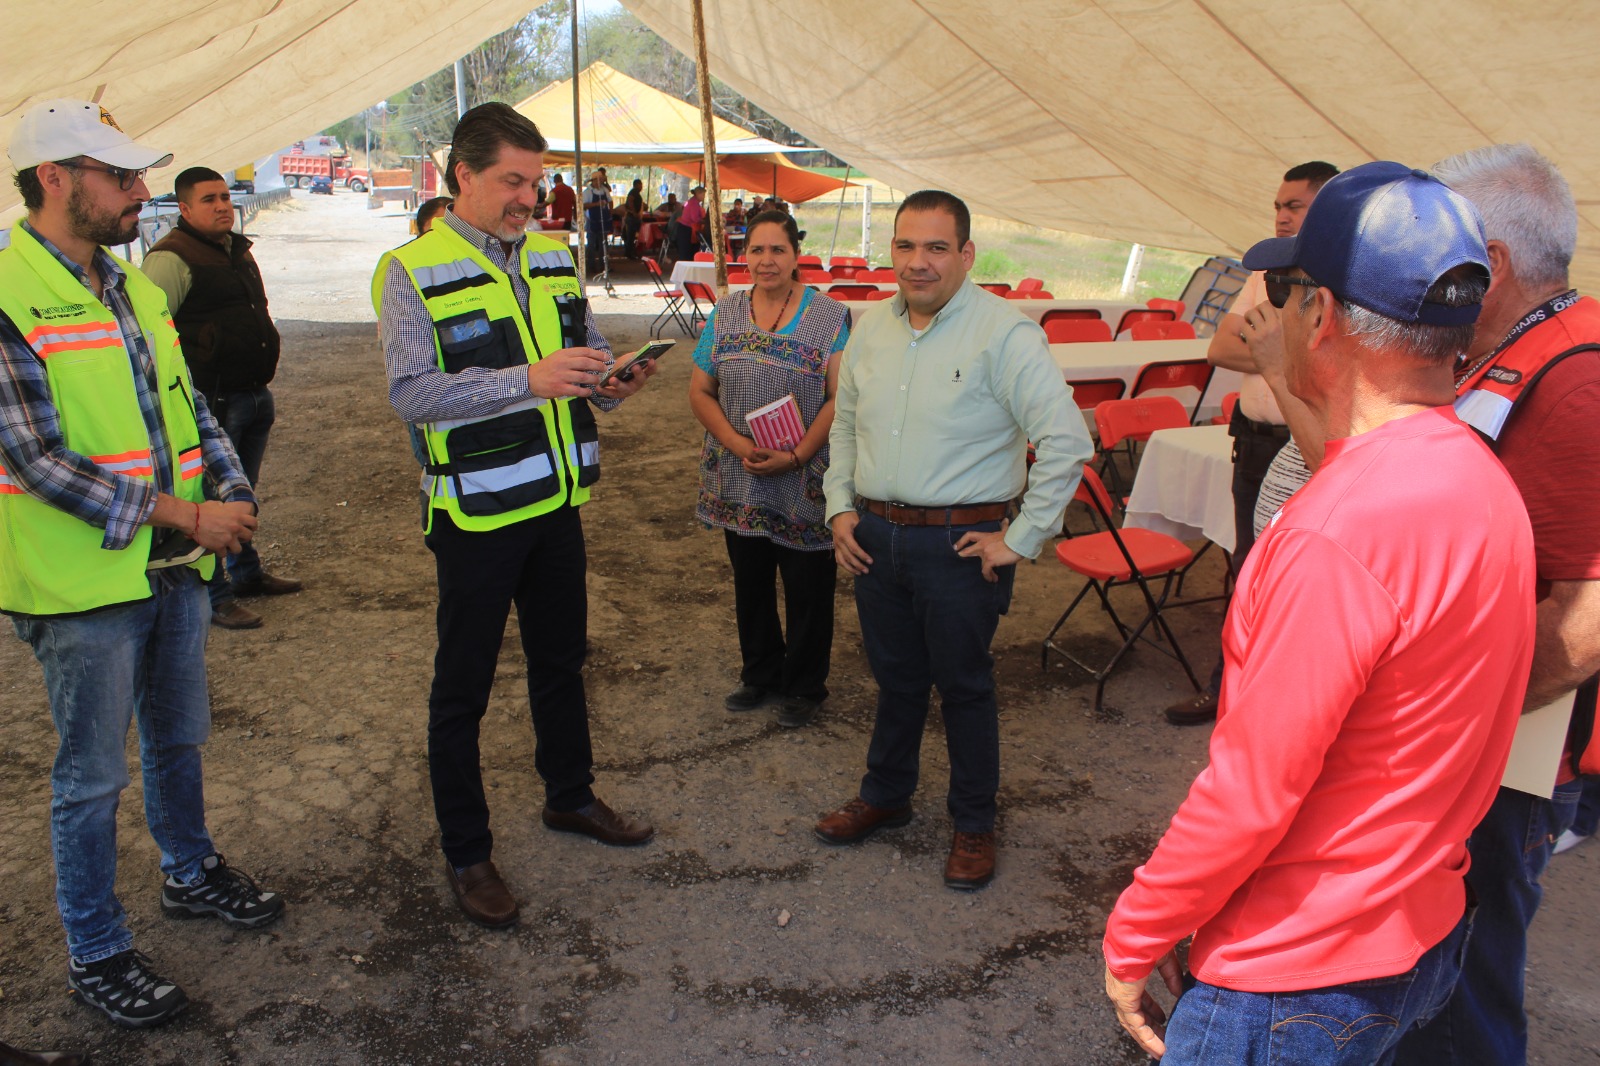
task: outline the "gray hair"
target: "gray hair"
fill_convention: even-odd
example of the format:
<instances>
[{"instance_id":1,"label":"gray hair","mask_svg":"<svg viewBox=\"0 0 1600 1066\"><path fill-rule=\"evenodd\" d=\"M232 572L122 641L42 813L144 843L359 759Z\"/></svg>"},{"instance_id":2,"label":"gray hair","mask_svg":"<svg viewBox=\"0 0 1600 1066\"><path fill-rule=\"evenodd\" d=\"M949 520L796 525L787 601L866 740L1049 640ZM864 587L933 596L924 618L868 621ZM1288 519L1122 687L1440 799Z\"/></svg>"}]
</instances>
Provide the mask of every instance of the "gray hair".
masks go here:
<instances>
[{"instance_id":1,"label":"gray hair","mask_svg":"<svg viewBox=\"0 0 1600 1066\"><path fill-rule=\"evenodd\" d=\"M1438 162L1432 170L1439 179L1473 203L1482 217L1487 238L1504 242L1519 280L1532 289L1543 290L1565 287L1577 240L1578 218L1571 188L1553 164L1528 144L1495 144L1467 151Z\"/></svg>"},{"instance_id":2,"label":"gray hair","mask_svg":"<svg viewBox=\"0 0 1600 1066\"><path fill-rule=\"evenodd\" d=\"M1402 322L1338 298L1340 309L1346 321L1345 334L1355 339L1362 348L1375 352L1399 352L1416 361L1433 366L1451 366L1471 346L1476 324L1447 326ZM1458 307L1481 304L1489 281L1471 264L1454 269L1436 281L1429 289L1425 298L1428 302ZM1300 297L1301 311L1307 309L1319 291L1305 286Z\"/></svg>"}]
</instances>

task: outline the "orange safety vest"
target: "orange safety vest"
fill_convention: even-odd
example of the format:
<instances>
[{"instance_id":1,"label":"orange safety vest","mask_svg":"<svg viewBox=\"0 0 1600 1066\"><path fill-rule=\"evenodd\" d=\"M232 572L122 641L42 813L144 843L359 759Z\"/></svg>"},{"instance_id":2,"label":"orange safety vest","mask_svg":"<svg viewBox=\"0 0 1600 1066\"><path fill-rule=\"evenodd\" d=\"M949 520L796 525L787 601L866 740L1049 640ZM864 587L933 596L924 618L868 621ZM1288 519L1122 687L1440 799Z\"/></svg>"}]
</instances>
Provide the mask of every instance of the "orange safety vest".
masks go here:
<instances>
[{"instance_id":1,"label":"orange safety vest","mask_svg":"<svg viewBox=\"0 0 1600 1066\"><path fill-rule=\"evenodd\" d=\"M1457 386L1456 414L1488 439L1492 448L1498 450L1500 434L1520 402L1549 369L1569 356L1587 351L1600 351L1600 303L1591 297L1560 297L1530 314L1541 317L1523 327L1523 332L1510 344L1471 370ZM1600 774L1600 730L1596 729L1597 694L1600 690L1600 674L1578 686L1566 747L1573 774Z\"/></svg>"}]
</instances>

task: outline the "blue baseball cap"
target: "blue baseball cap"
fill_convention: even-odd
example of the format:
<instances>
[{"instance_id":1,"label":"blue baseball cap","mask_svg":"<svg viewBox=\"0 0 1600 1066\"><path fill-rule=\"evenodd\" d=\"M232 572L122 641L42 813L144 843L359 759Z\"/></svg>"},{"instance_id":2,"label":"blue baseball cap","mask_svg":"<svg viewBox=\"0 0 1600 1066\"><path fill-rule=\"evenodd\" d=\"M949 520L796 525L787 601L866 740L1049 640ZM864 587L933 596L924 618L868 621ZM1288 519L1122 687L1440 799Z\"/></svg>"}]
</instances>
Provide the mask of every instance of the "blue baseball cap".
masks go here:
<instances>
[{"instance_id":1,"label":"blue baseball cap","mask_svg":"<svg viewBox=\"0 0 1600 1066\"><path fill-rule=\"evenodd\" d=\"M1242 259L1250 270L1280 271L1296 267L1345 301L1401 322L1460 326L1477 321L1480 305L1453 307L1424 301L1428 291L1443 275L1462 265L1476 265L1488 279L1488 259L1481 219L1472 204L1429 173L1394 162L1378 161L1351 168L1328 181L1313 200L1296 237L1274 238L1255 244Z\"/></svg>"}]
</instances>

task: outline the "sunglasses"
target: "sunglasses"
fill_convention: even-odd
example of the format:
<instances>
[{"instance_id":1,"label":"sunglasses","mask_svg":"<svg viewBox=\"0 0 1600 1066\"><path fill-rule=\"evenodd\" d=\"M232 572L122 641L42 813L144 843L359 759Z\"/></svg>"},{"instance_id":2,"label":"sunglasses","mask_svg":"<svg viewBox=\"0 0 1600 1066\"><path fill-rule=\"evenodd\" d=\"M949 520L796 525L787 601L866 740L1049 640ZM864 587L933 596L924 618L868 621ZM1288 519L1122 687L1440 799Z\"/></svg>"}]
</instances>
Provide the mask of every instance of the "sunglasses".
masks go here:
<instances>
[{"instance_id":1,"label":"sunglasses","mask_svg":"<svg viewBox=\"0 0 1600 1066\"><path fill-rule=\"evenodd\" d=\"M57 165L77 170L92 171L108 174L117 180L122 191L131 191L136 184L143 180L148 171L147 169L131 170L114 166L96 166L83 163L62 161L57 163Z\"/></svg>"},{"instance_id":2,"label":"sunglasses","mask_svg":"<svg viewBox=\"0 0 1600 1066\"><path fill-rule=\"evenodd\" d=\"M1264 274L1265 288L1268 300L1274 308L1281 309L1285 307L1293 286L1302 286L1314 289L1321 287L1314 279L1267 273Z\"/></svg>"}]
</instances>

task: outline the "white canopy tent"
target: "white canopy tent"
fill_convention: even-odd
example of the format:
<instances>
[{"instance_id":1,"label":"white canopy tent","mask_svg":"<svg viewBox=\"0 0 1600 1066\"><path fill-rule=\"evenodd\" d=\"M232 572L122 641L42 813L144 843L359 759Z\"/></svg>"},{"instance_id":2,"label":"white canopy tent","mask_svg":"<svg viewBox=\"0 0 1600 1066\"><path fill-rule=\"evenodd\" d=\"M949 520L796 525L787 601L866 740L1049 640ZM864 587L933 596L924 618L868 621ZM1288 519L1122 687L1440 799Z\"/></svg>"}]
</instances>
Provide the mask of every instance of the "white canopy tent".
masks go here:
<instances>
[{"instance_id":1,"label":"white canopy tent","mask_svg":"<svg viewBox=\"0 0 1600 1066\"><path fill-rule=\"evenodd\" d=\"M1375 157L1426 166L1452 152L1494 141L1527 140L1556 161L1573 185L1583 218L1575 281L1600 291L1600 103L1589 81L1600 46L1600 10L1585 0L1147 0L874 0L704 0L714 75L865 173L900 189L937 185L962 195L979 212L1041 226L1203 252L1241 249L1268 232L1270 197L1287 166L1318 157L1345 167ZM44 0L12 0L7 9L8 49L0 71L0 140L28 103L59 96L98 97L131 135L174 151L177 164L231 169L342 119L445 65L525 14L534 0L240 0L183 7L98 2L69 12ZM627 7L684 52L692 52L689 6L680 0L623 0ZM15 192L0 188L0 218L15 214Z\"/></svg>"},{"instance_id":2,"label":"white canopy tent","mask_svg":"<svg viewBox=\"0 0 1600 1066\"><path fill-rule=\"evenodd\" d=\"M1600 7L1583 0L1009 0L1003 3L940 0L704 0L710 65L716 77L861 171L896 188L942 187L962 196L976 212L1046 227L1201 252L1239 251L1271 232L1271 199L1286 168L1320 158L1344 168L1379 157L1425 167L1457 151L1498 141L1527 141L1556 162L1574 188L1582 219L1575 281L1590 292L1600 289L1600 99L1591 82L1600 47ZM679 0L621 0L634 14L683 52L693 47L690 8Z\"/></svg>"}]
</instances>

